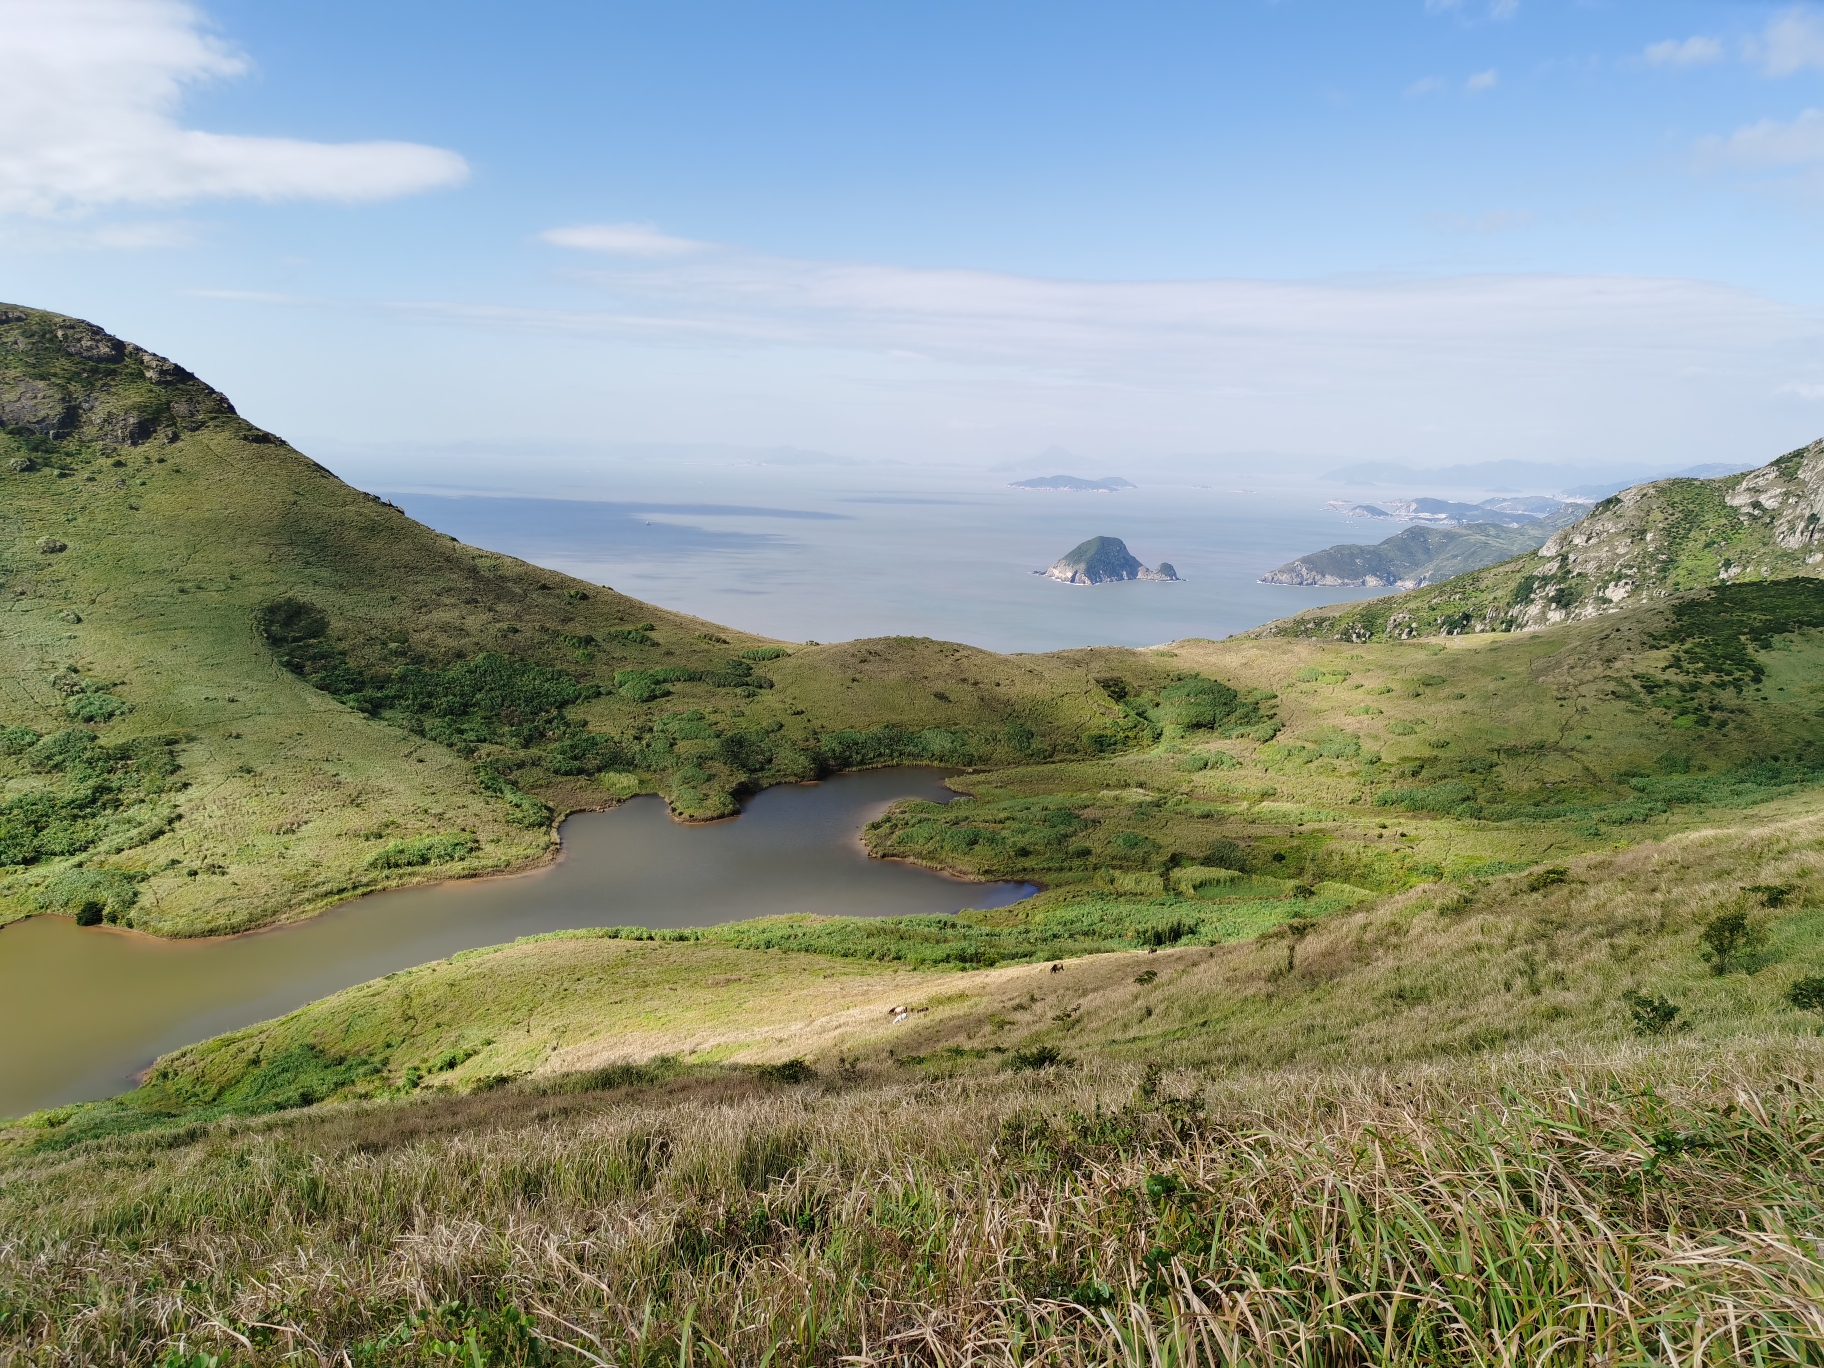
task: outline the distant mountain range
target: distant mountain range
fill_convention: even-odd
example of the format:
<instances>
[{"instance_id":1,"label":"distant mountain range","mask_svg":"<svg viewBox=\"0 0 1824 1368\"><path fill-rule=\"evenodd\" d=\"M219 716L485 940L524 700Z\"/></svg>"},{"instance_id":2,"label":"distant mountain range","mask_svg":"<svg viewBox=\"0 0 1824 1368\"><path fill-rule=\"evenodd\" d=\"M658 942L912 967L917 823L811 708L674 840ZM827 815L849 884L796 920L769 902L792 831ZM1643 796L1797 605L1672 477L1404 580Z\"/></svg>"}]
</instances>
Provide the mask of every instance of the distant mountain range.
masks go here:
<instances>
[{"instance_id":1,"label":"distant mountain range","mask_svg":"<svg viewBox=\"0 0 1824 1368\"><path fill-rule=\"evenodd\" d=\"M1571 497L1594 501L1639 483L1666 478L1715 478L1753 468L1753 462L1709 463L1670 471L1649 466L1612 465L1605 468L1582 464L1566 464L1505 460L1425 468L1390 462L1364 462L1328 470L1323 478L1349 484L1424 486L1440 489L1523 490L1552 490Z\"/></svg>"},{"instance_id":2,"label":"distant mountain range","mask_svg":"<svg viewBox=\"0 0 1824 1368\"><path fill-rule=\"evenodd\" d=\"M1079 492L1115 492L1119 490L1138 488L1135 484L1121 477L1105 477L1099 480L1091 480L1073 476L1055 475L1012 482L1010 487L1033 490L1057 490Z\"/></svg>"},{"instance_id":3,"label":"distant mountain range","mask_svg":"<svg viewBox=\"0 0 1824 1368\"><path fill-rule=\"evenodd\" d=\"M1568 506L1565 501L1538 496L1496 498L1473 504L1430 498L1392 500L1374 504L1359 504L1342 508L1345 516L1396 520L1426 524L1439 527L1453 527L1471 524L1490 524L1513 528L1527 526L1556 515Z\"/></svg>"}]
</instances>

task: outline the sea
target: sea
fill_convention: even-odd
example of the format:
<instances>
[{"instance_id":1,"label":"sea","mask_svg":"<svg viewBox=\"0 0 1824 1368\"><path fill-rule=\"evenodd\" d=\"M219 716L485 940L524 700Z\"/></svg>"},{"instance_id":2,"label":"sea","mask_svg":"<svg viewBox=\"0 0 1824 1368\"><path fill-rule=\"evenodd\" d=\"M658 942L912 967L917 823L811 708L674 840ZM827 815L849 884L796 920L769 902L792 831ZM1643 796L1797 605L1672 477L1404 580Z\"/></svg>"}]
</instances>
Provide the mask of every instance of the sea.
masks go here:
<instances>
[{"instance_id":1,"label":"sea","mask_svg":"<svg viewBox=\"0 0 1824 1368\"><path fill-rule=\"evenodd\" d=\"M417 520L463 540L739 630L794 642L902 635L957 641L1000 652L1040 652L1096 644L1146 647L1190 637L1219 639L1308 607L1371 596L1376 591L1297 588L1258 583L1260 575L1300 555L1342 542L1379 542L1398 527L1346 518L1313 486L1248 485L1228 478L1135 481L1137 488L1105 493L1019 490L1007 475L894 467L784 468L756 463L671 461L607 465L514 484L461 467L442 479L342 469L346 478L391 499ZM1039 573L1081 542L1096 535L1118 537L1148 567L1170 562L1183 581L1069 586ZM1098 478L1107 471L1056 471Z\"/></svg>"}]
</instances>

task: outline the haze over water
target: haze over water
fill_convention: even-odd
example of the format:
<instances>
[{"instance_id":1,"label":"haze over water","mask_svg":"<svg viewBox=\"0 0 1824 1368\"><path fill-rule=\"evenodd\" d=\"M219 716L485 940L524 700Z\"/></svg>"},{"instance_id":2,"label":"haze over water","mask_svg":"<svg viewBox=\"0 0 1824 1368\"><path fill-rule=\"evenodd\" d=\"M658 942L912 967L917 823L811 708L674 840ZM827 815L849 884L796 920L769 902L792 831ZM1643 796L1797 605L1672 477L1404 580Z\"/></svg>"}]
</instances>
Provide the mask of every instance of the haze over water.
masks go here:
<instances>
[{"instance_id":1,"label":"haze over water","mask_svg":"<svg viewBox=\"0 0 1824 1368\"><path fill-rule=\"evenodd\" d=\"M349 479L383 490L415 518L462 539L732 627L789 640L833 641L896 634L955 640L1002 652L1043 651L1098 644L1145 646L1191 636L1220 638L1318 604L1358 599L1383 591L1297 589L1256 583L1261 574L1305 553L1343 541L1377 542L1398 528L1339 517L1315 488L1238 490L1232 476L1150 483L1111 495L1011 489L1013 475L925 472L893 467L801 470L678 461L520 480L512 486L392 481L351 468ZM1169 561L1185 582L1066 586L1036 574L1088 537L1117 536L1149 567ZM1118 472L1086 465L1072 473L1092 477ZM556 497L529 495L527 487L549 489Z\"/></svg>"}]
</instances>

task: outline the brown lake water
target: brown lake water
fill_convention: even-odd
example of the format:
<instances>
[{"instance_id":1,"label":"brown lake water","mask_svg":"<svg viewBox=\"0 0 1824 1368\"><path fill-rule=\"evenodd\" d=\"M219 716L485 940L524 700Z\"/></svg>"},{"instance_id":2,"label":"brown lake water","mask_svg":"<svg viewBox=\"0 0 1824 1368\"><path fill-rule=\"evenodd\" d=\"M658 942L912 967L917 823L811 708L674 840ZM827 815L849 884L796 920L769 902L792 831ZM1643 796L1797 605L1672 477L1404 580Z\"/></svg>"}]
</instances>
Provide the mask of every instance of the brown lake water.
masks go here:
<instances>
[{"instance_id":1,"label":"brown lake water","mask_svg":"<svg viewBox=\"0 0 1824 1368\"><path fill-rule=\"evenodd\" d=\"M657 797L640 797L608 812L573 815L562 827L562 854L554 864L517 876L442 883L369 895L296 925L228 938L174 942L105 927L78 928L67 917L37 917L0 929L0 1117L121 1092L159 1053L274 1016L350 985L464 950L551 930L618 925L681 928L795 912L877 916L939 913L1006 905L1035 891L1026 884L976 884L866 855L859 838L863 826L898 798L950 799L940 770L896 767L769 789L751 798L740 817L698 826L675 823Z\"/></svg>"}]
</instances>

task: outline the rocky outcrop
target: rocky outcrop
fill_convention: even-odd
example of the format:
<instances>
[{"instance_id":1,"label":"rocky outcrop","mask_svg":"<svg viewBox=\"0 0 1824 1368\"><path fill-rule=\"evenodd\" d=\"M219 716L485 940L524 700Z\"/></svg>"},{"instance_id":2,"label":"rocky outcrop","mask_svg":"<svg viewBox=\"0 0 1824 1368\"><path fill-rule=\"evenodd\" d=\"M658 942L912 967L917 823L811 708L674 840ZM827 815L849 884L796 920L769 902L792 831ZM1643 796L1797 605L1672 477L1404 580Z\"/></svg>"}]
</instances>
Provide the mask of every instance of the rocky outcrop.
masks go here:
<instances>
[{"instance_id":1,"label":"rocky outcrop","mask_svg":"<svg viewBox=\"0 0 1824 1368\"><path fill-rule=\"evenodd\" d=\"M168 440L218 418L235 418L234 408L227 398L172 361L119 339L88 321L11 306L0 306L0 426L54 439L72 438L128 448L159 439Z\"/></svg>"},{"instance_id":2,"label":"rocky outcrop","mask_svg":"<svg viewBox=\"0 0 1824 1368\"><path fill-rule=\"evenodd\" d=\"M1163 563L1156 569L1149 569L1130 553L1122 540L1111 537L1096 537L1083 542L1042 573L1063 583L1083 585L1135 580L1176 581L1180 578L1170 563Z\"/></svg>"},{"instance_id":3,"label":"rocky outcrop","mask_svg":"<svg viewBox=\"0 0 1824 1368\"><path fill-rule=\"evenodd\" d=\"M1583 521L1556 534L1542 546L1516 592L1512 625L1527 628L1597 616L1639 596L1655 596L1744 579L1768 579L1818 573L1824 554L1819 534L1824 512L1824 440L1747 473L1715 479L1671 479L1633 487L1598 504Z\"/></svg>"}]
</instances>

